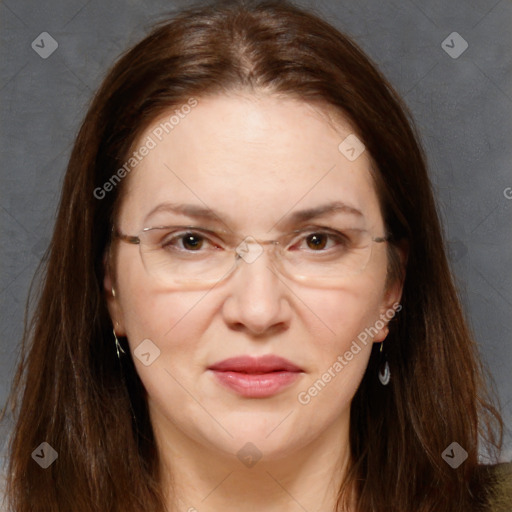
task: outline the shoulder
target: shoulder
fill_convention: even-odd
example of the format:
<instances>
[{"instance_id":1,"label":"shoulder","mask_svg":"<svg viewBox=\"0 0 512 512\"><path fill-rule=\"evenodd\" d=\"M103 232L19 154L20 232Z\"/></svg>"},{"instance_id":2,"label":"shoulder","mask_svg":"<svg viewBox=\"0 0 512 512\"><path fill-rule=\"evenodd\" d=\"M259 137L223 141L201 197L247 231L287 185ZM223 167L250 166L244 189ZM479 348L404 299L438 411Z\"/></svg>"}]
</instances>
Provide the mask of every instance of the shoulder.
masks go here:
<instances>
[{"instance_id":1,"label":"shoulder","mask_svg":"<svg viewBox=\"0 0 512 512\"><path fill-rule=\"evenodd\" d=\"M493 465L481 465L478 469L478 474L480 481L484 480L486 483L488 499L488 507L485 512L512 512L512 462Z\"/></svg>"}]
</instances>

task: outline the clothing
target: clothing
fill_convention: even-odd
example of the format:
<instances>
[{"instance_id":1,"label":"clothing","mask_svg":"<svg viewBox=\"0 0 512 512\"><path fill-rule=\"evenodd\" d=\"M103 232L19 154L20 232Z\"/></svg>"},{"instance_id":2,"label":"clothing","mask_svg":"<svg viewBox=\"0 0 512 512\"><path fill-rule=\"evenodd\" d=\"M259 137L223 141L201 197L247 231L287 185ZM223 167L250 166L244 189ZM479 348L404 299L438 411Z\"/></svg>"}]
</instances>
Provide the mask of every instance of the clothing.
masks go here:
<instances>
[{"instance_id":1,"label":"clothing","mask_svg":"<svg viewBox=\"0 0 512 512\"><path fill-rule=\"evenodd\" d=\"M481 466L479 472L479 477L489 481L489 486L492 490L489 502L488 512L512 512L512 462L493 465Z\"/></svg>"}]
</instances>

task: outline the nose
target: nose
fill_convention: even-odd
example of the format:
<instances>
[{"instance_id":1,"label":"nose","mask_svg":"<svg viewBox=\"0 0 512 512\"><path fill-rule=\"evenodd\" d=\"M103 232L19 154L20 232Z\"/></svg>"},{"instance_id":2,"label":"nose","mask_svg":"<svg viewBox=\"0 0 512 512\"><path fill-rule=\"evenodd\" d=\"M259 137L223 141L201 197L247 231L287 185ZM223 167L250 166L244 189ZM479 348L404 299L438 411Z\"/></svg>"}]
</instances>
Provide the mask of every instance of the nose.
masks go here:
<instances>
[{"instance_id":1,"label":"nose","mask_svg":"<svg viewBox=\"0 0 512 512\"><path fill-rule=\"evenodd\" d=\"M274 334L287 328L290 324L291 308L289 297L290 292L286 284L273 265L269 252L265 250L254 259L254 254L240 257L237 261L237 266L229 282L229 294L223 306L223 314L225 322L233 329L246 332L253 335ZM259 250L257 246L251 249Z\"/></svg>"}]
</instances>

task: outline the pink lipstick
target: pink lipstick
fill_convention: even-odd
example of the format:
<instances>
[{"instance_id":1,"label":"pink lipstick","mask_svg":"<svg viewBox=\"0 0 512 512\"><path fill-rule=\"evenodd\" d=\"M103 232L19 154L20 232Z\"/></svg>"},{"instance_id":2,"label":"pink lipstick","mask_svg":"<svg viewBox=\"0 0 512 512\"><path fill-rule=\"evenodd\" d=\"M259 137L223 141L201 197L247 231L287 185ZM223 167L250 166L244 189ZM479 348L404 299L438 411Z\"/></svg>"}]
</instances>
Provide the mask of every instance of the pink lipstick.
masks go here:
<instances>
[{"instance_id":1,"label":"pink lipstick","mask_svg":"<svg viewBox=\"0 0 512 512\"><path fill-rule=\"evenodd\" d=\"M208 368L215 376L220 383L240 395L249 398L265 398L275 395L296 381L304 371L287 360L274 355L266 355L259 357L242 356L227 359L214 364Z\"/></svg>"}]
</instances>

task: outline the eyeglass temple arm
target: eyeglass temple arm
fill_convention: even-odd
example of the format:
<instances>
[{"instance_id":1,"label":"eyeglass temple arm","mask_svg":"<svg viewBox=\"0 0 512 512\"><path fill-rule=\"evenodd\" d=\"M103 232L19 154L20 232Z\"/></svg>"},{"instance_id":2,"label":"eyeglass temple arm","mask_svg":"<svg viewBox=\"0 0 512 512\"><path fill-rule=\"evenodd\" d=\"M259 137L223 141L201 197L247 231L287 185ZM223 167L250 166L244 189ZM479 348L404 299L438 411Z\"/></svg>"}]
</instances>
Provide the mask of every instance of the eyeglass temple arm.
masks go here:
<instances>
[{"instance_id":1,"label":"eyeglass temple arm","mask_svg":"<svg viewBox=\"0 0 512 512\"><path fill-rule=\"evenodd\" d=\"M133 236L124 234L114 227L112 227L112 237L114 238L118 238L123 241L132 244L136 244L136 245L140 244L140 238L137 236Z\"/></svg>"}]
</instances>

